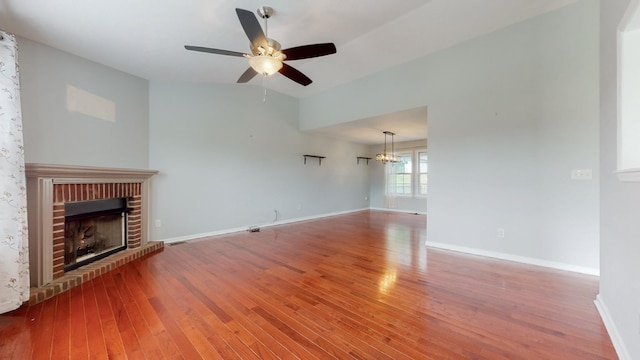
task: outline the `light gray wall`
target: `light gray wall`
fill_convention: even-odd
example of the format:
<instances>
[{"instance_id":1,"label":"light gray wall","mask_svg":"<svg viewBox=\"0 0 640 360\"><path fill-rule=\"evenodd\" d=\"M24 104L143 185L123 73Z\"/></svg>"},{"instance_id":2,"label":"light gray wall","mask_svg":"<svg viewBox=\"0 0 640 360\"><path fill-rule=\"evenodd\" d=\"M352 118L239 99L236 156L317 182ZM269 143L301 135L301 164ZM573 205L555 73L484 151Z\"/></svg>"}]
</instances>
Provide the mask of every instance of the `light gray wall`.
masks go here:
<instances>
[{"instance_id":1,"label":"light gray wall","mask_svg":"<svg viewBox=\"0 0 640 360\"><path fill-rule=\"evenodd\" d=\"M147 169L148 164L148 81L104 66L73 55L23 38L19 38L19 56L24 132L25 158L27 162L41 163ZM115 122L110 122L89 116L67 111L66 92L67 84L77 87L115 103Z\"/></svg>"},{"instance_id":2,"label":"light gray wall","mask_svg":"<svg viewBox=\"0 0 640 360\"><path fill-rule=\"evenodd\" d=\"M385 200L385 165L375 161L371 161L369 166L370 186L370 207L374 209L386 209ZM402 196L396 197L397 208L391 210L406 212L426 213L427 209L427 199L424 197ZM427 143L426 139L421 141L401 142L395 144L396 152L403 150L414 150L418 148L427 148ZM384 151L384 145L374 145L369 147L368 153L373 155Z\"/></svg>"},{"instance_id":3,"label":"light gray wall","mask_svg":"<svg viewBox=\"0 0 640 360\"><path fill-rule=\"evenodd\" d=\"M614 174L617 164L617 79L616 40L617 28L628 5L630 0L601 0L601 20L600 29L601 39L600 62L600 99L601 185L600 193L601 197L601 270L599 299L607 308L617 334L630 359L640 359L640 263L638 259L640 252L640 183L621 183Z\"/></svg>"},{"instance_id":4,"label":"light gray wall","mask_svg":"<svg viewBox=\"0 0 640 360\"><path fill-rule=\"evenodd\" d=\"M348 84L301 101L301 129L310 129L425 105L429 107L429 157L428 242L528 258L594 273L599 268L598 127L598 1L584 0L577 3L435 54ZM571 169L592 169L596 177L590 181L571 181ZM497 238L497 228L505 228L505 238Z\"/></svg>"},{"instance_id":5,"label":"light gray wall","mask_svg":"<svg viewBox=\"0 0 640 360\"><path fill-rule=\"evenodd\" d=\"M356 164L356 157L366 153L368 147L303 133L298 130L298 99L270 91L265 103L261 88L252 86L187 84L150 82L150 167L161 172L154 178L152 218L161 220L161 227L152 229L151 239L168 239L268 224L275 220L275 209L278 213L278 221L303 218L359 209L368 208L368 167ZM319 167L317 159L308 159L305 166L303 154L326 156Z\"/></svg>"}]
</instances>

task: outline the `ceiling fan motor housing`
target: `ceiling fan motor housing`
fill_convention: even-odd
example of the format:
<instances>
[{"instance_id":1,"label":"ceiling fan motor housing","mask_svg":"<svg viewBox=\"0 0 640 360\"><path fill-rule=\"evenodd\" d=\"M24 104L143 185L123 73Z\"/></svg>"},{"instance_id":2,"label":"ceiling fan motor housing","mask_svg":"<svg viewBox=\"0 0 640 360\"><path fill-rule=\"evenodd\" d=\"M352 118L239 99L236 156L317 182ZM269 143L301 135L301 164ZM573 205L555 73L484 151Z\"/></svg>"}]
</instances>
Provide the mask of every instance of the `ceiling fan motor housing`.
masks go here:
<instances>
[{"instance_id":1,"label":"ceiling fan motor housing","mask_svg":"<svg viewBox=\"0 0 640 360\"><path fill-rule=\"evenodd\" d=\"M267 39L267 46L265 49L262 45L255 46L255 44L251 44L251 51L254 56L264 55L268 56L279 57L284 61L285 55L280 52L281 46L279 42L275 40L271 39Z\"/></svg>"},{"instance_id":2,"label":"ceiling fan motor housing","mask_svg":"<svg viewBox=\"0 0 640 360\"><path fill-rule=\"evenodd\" d=\"M267 6L263 6L263 7L257 9L257 15L263 19L268 19L272 16L274 12L273 8Z\"/></svg>"}]
</instances>

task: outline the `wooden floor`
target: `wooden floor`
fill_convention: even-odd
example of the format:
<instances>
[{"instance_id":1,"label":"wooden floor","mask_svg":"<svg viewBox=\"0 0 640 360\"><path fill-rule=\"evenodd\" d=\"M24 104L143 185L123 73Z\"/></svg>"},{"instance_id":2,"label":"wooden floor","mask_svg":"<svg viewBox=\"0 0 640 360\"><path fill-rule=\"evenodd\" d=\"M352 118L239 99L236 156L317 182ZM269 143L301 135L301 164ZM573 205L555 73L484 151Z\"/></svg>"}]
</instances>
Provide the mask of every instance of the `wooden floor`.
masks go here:
<instances>
[{"instance_id":1,"label":"wooden floor","mask_svg":"<svg viewBox=\"0 0 640 360\"><path fill-rule=\"evenodd\" d=\"M433 249L425 247L426 216L367 211L264 229L256 233L242 233L165 247L165 251L140 259L39 304L0 315L0 359L331 359L616 359L615 352L593 303L598 287L598 277L576 274Z\"/></svg>"}]
</instances>

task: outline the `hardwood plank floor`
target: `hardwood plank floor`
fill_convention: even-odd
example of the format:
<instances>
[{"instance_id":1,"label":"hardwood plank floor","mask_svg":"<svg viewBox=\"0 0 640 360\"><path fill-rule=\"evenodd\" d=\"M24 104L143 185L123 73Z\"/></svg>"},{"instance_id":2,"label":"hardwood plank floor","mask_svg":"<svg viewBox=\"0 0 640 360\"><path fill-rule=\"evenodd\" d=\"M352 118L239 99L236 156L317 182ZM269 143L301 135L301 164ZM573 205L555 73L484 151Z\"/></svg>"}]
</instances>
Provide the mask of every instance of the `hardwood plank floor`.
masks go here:
<instances>
[{"instance_id":1,"label":"hardwood plank floor","mask_svg":"<svg viewBox=\"0 0 640 360\"><path fill-rule=\"evenodd\" d=\"M615 352L593 302L599 286L596 277L428 248L424 244L426 236L426 217L422 215L365 211L346 215L267 228L255 233L239 233L165 247L165 251L134 261L39 304L0 315L0 359L431 359L616 359Z\"/></svg>"}]
</instances>

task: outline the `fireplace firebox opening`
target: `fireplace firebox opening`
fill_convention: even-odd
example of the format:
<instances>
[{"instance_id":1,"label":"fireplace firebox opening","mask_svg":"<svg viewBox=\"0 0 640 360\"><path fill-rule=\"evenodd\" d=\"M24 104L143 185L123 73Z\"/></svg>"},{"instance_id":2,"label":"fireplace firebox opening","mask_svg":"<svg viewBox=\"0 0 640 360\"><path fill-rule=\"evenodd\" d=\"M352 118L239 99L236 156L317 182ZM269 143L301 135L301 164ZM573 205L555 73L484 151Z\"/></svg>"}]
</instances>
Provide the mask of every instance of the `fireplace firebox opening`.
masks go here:
<instances>
[{"instance_id":1,"label":"fireplace firebox opening","mask_svg":"<svg viewBox=\"0 0 640 360\"><path fill-rule=\"evenodd\" d=\"M128 202L127 198L115 198L111 199L73 202L64 203L65 211L64 272L72 270L127 248L127 214L131 209L127 206Z\"/></svg>"}]
</instances>

